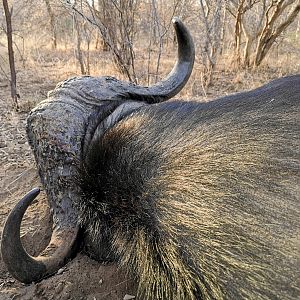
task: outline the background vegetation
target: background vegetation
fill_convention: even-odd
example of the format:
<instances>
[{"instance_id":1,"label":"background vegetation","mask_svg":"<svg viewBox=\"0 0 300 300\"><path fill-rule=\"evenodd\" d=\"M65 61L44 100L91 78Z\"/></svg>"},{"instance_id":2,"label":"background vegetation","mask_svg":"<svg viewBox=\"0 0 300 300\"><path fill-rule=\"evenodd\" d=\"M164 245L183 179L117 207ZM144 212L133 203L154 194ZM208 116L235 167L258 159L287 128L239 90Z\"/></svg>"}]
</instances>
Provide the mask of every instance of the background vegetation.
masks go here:
<instances>
[{"instance_id":1,"label":"background vegetation","mask_svg":"<svg viewBox=\"0 0 300 300\"><path fill-rule=\"evenodd\" d=\"M191 30L196 46L196 62L193 74L186 89L182 92L181 96L193 98L208 97L212 94L221 94L246 88L251 88L270 78L292 73L299 73L300 35L300 0L112 0L38 0L12 1L2 0L4 6L0 6L0 82L10 82L13 107L29 102L22 95L22 81L30 69L38 82L40 73L46 74L49 69L56 70L57 78L52 77L55 82L77 74L110 75L140 84L150 85L161 79L171 70L176 54L176 44L171 21L174 16L179 16ZM10 36L13 49L16 74L12 71L12 58L9 59L8 41ZM7 22L11 16L11 29Z\"/></svg>"}]
</instances>

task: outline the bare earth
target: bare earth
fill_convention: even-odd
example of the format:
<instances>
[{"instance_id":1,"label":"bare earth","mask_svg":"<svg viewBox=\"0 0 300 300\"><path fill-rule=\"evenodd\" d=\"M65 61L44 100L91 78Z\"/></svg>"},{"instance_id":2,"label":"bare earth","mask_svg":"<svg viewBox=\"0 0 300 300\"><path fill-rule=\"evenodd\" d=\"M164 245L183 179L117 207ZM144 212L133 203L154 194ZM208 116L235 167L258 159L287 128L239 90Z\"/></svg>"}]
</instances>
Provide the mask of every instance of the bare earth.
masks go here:
<instances>
[{"instance_id":1,"label":"bare earth","mask_svg":"<svg viewBox=\"0 0 300 300\"><path fill-rule=\"evenodd\" d=\"M60 299L85 299L89 300L108 299L130 299L129 295L135 295L135 289L131 280L114 265L102 265L80 253L55 275L38 283L29 285L24 285L11 277L0 257L0 300L12 299L16 300L37 299L41 300ZM6 80L0 77L0 161L1 165L0 174L0 234L7 216L10 211L22 196L31 189L40 185L33 156L27 142L25 128L27 113L14 113L9 106L11 101L9 87ZM23 243L29 253L36 256L47 244L51 235L51 218L45 194L41 194L29 209L23 219L22 225ZM48 91L53 89L57 81L57 70L48 68L47 77L29 70L18 75L20 79L19 86L21 97L21 108L26 110L36 102L44 99ZM68 78L71 74L64 74L61 78Z\"/></svg>"},{"instance_id":2,"label":"bare earth","mask_svg":"<svg viewBox=\"0 0 300 300\"><path fill-rule=\"evenodd\" d=\"M25 130L27 112L34 104L46 97L46 93L53 88L57 82L67 78L73 74L60 70L57 65L45 62L42 66L44 71L27 69L19 72L19 88L21 96L21 108L26 112L18 113L12 113L9 87L5 78L0 78L0 161L1 165L0 174L0 234L7 215L21 197L31 189L40 185L35 166L34 158L28 145ZM114 265L103 265L87 257L84 253L80 253L54 276L35 284L24 285L13 278L8 272L0 257L0 300L9 299L43 299L86 299L90 300L111 299L134 299L128 295L136 295L135 283ZM24 217L22 225L23 243L29 253L36 256L47 244L51 235L51 218L45 195L41 194L29 209ZM235 83L232 77L221 81L216 88L216 94L224 94L236 91L237 88L248 89L253 87L254 79L247 80L248 84L241 86L238 79ZM255 85L259 85L265 80L261 78L255 81Z\"/></svg>"}]
</instances>

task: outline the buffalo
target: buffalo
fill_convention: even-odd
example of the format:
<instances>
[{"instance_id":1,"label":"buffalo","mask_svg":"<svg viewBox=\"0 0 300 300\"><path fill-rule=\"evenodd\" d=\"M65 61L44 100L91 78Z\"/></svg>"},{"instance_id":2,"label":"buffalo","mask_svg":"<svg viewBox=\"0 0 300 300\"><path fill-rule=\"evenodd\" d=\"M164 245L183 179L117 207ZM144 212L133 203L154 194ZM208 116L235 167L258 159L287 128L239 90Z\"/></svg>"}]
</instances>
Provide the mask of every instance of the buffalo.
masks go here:
<instances>
[{"instance_id":1,"label":"buffalo","mask_svg":"<svg viewBox=\"0 0 300 300\"><path fill-rule=\"evenodd\" d=\"M2 256L12 276L25 283L35 282L53 274L81 249L98 261L115 261L138 280L137 298L143 299L300 299L300 74L275 80L257 89L224 97L205 103L177 100L165 101L176 95L184 86L192 72L195 53L192 39L186 27L178 18L173 20L178 42L178 60L173 70L166 79L150 87L145 87L123 82L111 77L76 77L63 82L30 112L27 124L28 139L34 153L39 174L53 214L53 233L50 243L38 257L31 257L22 246L20 239L20 225L26 209L39 193L39 189L33 189L16 206L7 218L2 238Z\"/></svg>"}]
</instances>

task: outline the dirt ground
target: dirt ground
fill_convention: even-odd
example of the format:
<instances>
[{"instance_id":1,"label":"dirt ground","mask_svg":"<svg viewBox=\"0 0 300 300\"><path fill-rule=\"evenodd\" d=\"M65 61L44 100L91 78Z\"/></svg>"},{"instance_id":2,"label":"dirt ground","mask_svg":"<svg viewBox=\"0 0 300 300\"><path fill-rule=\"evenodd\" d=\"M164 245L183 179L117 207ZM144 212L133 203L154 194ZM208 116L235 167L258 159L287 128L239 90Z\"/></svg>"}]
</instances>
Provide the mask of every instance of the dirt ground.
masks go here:
<instances>
[{"instance_id":1,"label":"dirt ground","mask_svg":"<svg viewBox=\"0 0 300 300\"><path fill-rule=\"evenodd\" d=\"M40 185L36 171L34 159L27 142L25 131L26 117L29 110L36 103L44 99L48 91L54 88L58 81L65 79L74 74L64 72L63 67L52 63L41 62L41 69L28 69L18 72L20 96L21 112L17 113L12 111L10 107L10 93L6 78L0 77L0 161L1 165L0 174L0 234L7 215L21 197L31 189ZM136 293L134 281L129 278L115 265L103 265L89 258L85 254L80 253L55 275L36 284L25 285L20 283L11 276L0 258L0 300L13 299L43 299L85 299L89 300L112 299L133 299ZM23 244L30 254L37 255L47 244L51 235L51 218L45 195L42 194L29 208L23 220L22 226ZM232 75L226 78L220 74L220 79L214 91L207 96L211 97L215 94L226 94L241 89L249 89L262 83L269 77L276 77L276 75L255 77L257 76L244 74L238 76Z\"/></svg>"},{"instance_id":2,"label":"dirt ground","mask_svg":"<svg viewBox=\"0 0 300 300\"><path fill-rule=\"evenodd\" d=\"M132 299L135 294L134 283L115 265L102 265L80 253L55 275L36 284L24 285L11 277L0 257L0 300L13 299L29 300L34 299L44 300L57 299L85 299L89 300L110 299ZM21 197L31 189L40 185L35 166L35 162L27 141L25 130L27 112L15 113L10 109L10 93L6 78L0 78L0 161L1 165L0 174L0 235L7 215ZM23 219L22 225L23 243L28 252L33 255L37 255L47 244L51 235L51 219L45 195L42 194L30 207ZM43 66L48 72L40 72L28 69L19 73L19 89L21 96L20 103L21 109L26 111L37 102L45 99L47 92L55 87L61 72L57 67L47 63ZM61 80L74 74L67 74L62 70Z\"/></svg>"}]
</instances>

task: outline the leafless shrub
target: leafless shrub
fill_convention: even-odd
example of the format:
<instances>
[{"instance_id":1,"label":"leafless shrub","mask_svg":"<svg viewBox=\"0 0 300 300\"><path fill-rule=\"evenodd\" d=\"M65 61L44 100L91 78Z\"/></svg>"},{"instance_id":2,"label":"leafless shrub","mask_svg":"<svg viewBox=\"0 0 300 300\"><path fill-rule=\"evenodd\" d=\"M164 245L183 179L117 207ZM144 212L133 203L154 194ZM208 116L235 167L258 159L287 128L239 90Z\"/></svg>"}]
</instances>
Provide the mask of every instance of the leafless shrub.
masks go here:
<instances>
[{"instance_id":1,"label":"leafless shrub","mask_svg":"<svg viewBox=\"0 0 300 300\"><path fill-rule=\"evenodd\" d=\"M237 1L233 0L228 2L227 9L234 18L235 22L235 59L238 65L246 67L254 66L255 67L259 66L262 62L275 42L279 37L296 18L300 11L300 5L298 0L265 0L261 1L257 0L241 0ZM244 42L244 46L242 50L242 42Z\"/></svg>"}]
</instances>

